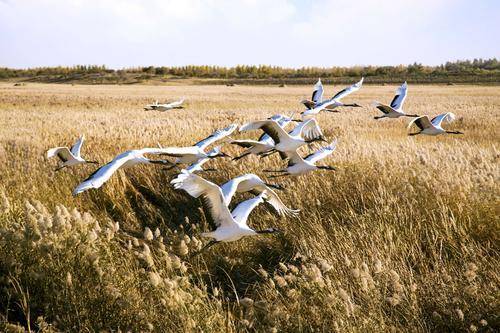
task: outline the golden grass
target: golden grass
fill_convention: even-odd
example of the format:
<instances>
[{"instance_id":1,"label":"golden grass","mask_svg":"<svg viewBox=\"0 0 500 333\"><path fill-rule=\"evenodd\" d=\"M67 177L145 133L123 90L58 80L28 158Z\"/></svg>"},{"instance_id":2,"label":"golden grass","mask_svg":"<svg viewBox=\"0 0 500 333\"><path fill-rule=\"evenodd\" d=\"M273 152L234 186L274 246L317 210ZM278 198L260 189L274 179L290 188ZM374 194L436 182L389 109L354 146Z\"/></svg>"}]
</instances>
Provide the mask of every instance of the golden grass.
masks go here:
<instances>
[{"instance_id":1,"label":"golden grass","mask_svg":"<svg viewBox=\"0 0 500 333\"><path fill-rule=\"evenodd\" d=\"M123 150L156 146L189 145L223 126L300 110L299 100L308 96L312 87L180 86L84 86L31 84L19 87L0 83L0 177L4 195L0 196L0 300L0 328L13 331L23 327L45 331L129 331L393 331L498 330L499 275L498 160L500 89L496 87L452 86L410 86L406 107L407 112L433 115L451 110L459 119L448 127L466 132L464 136L407 137L405 120L372 120L377 111L369 106L373 99L390 102L395 86L366 86L349 98L367 107L317 117L327 138L339 138L338 150L325 162L339 167L337 172L319 172L299 178L284 179L287 190L280 195L289 207L301 209L299 219L278 217L263 205L250 215L250 225L262 227L276 226L286 231L281 236L257 237L215 247L190 261L187 255L201 247L199 233L208 227L198 202L182 192L174 191L168 182L176 175L154 166L142 166L120 172L99 190L72 197L72 189L93 170L94 166L82 166L56 173L55 162L44 157L48 147L72 144L80 133L87 135L82 155L105 163ZM252 157L235 164L227 160L211 161L221 171L202 175L218 183L250 171L264 177L261 170L281 165L276 156L263 161ZM172 99L185 96L188 108L166 112L143 111L142 106L156 99ZM241 151L226 144L223 149L234 156ZM326 86L328 96L339 87ZM247 133L244 137L257 137L258 133Z\"/></svg>"}]
</instances>

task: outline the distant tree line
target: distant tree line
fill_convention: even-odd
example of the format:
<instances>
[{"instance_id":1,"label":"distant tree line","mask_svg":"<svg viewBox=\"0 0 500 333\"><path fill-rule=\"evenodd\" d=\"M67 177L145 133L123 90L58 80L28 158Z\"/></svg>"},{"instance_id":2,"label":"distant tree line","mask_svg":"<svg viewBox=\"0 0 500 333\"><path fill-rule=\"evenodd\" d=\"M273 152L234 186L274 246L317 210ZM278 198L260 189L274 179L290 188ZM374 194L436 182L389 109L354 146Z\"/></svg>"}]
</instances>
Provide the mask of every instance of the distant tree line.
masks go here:
<instances>
[{"instance_id":1,"label":"distant tree line","mask_svg":"<svg viewBox=\"0 0 500 333\"><path fill-rule=\"evenodd\" d=\"M105 77L110 81L118 81L122 78L134 75L142 79L157 78L205 78L230 80L237 79L254 79L287 80L314 78L320 78L328 79L364 76L384 78L402 77L425 78L453 76L451 77L470 77L476 75L493 77L494 81L500 76L500 63L496 58L487 59L462 60L450 62L437 66L427 66L417 63L408 65L384 66L321 67L283 68L285 67L261 65L257 66L240 65L233 67L227 67L200 65L178 66L180 67L153 66L128 68L117 70L109 69L104 66L90 65L80 65L69 67L46 67L23 69L0 68L0 79L19 78L48 77L68 78L77 79L82 76Z\"/></svg>"}]
</instances>

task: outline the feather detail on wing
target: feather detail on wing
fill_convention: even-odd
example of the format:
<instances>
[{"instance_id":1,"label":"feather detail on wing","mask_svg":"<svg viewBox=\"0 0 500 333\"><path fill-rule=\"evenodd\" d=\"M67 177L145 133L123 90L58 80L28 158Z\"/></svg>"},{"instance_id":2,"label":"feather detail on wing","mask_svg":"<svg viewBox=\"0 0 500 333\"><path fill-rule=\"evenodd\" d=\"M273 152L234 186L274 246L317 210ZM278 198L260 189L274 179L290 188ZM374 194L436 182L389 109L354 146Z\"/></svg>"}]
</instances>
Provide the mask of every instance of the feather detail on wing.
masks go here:
<instances>
[{"instance_id":1,"label":"feather detail on wing","mask_svg":"<svg viewBox=\"0 0 500 333\"><path fill-rule=\"evenodd\" d=\"M183 170L176 178L171 181L175 189L181 189L186 191L190 195L195 198L201 198L205 207L212 218L216 226L229 226L234 222L231 214L228 208L225 204L223 194L219 186L195 174L187 172L186 170Z\"/></svg>"},{"instance_id":2,"label":"feather detail on wing","mask_svg":"<svg viewBox=\"0 0 500 333\"><path fill-rule=\"evenodd\" d=\"M335 100L338 101L343 98L350 94L359 90L362 86L364 80L363 76L360 81L344 89L333 96L331 100Z\"/></svg>"},{"instance_id":3,"label":"feather detail on wing","mask_svg":"<svg viewBox=\"0 0 500 333\"><path fill-rule=\"evenodd\" d=\"M318 161L323 159L330 155L335 151L337 144L337 140L335 139L336 140L332 141L330 145L323 147L316 152L309 155L304 158L307 161L314 164Z\"/></svg>"},{"instance_id":4,"label":"feather detail on wing","mask_svg":"<svg viewBox=\"0 0 500 333\"><path fill-rule=\"evenodd\" d=\"M85 139L83 135L79 138L79 139L71 148L71 153L76 157L80 157L81 155L81 148Z\"/></svg>"},{"instance_id":5,"label":"feather detail on wing","mask_svg":"<svg viewBox=\"0 0 500 333\"><path fill-rule=\"evenodd\" d=\"M236 124L232 124L227 127L223 129L220 129L216 131L208 137L196 143L195 146L197 146L201 148L201 149L205 149L207 147L211 144L231 134L237 129L238 125Z\"/></svg>"}]
</instances>

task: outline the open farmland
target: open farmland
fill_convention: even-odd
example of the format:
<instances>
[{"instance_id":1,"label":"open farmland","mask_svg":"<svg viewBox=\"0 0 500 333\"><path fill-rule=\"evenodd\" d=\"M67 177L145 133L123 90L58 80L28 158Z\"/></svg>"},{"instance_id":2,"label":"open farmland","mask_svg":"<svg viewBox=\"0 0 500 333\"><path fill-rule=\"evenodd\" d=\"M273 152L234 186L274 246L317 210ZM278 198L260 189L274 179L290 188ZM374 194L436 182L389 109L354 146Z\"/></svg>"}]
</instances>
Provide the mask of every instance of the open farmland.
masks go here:
<instances>
[{"instance_id":1,"label":"open farmland","mask_svg":"<svg viewBox=\"0 0 500 333\"><path fill-rule=\"evenodd\" d=\"M311 86L197 86L69 85L31 84L24 86L0 83L0 327L14 329L14 324L49 331L207 331L438 331L499 330L500 288L499 158L500 88L468 86L415 86L410 84L405 109L408 113L436 115L445 112L456 113L458 120L446 126L466 133L458 136L407 137L407 119L372 119L379 112L369 105L374 100L390 102L396 86L366 86L345 99L365 106L334 113L323 113L316 117L328 141L338 137L338 148L324 163L336 166L338 171L319 171L302 177L279 179L287 189L278 193L287 206L302 210L297 218L279 216L262 204L249 217L250 226L281 228L284 234L255 237L217 246L190 260L189 256L203 245L199 233L210 228L198 201L168 184L177 172L154 165L139 166L119 172L101 188L72 197L74 187L96 169L90 164L55 172L56 161L45 158L47 148L73 144L79 135L86 134L82 156L105 163L124 150L158 146L187 146L232 123L238 123L301 111L299 100L310 97ZM219 171L200 174L218 184L243 173L256 173L264 179L263 168L277 169L283 164L276 155L262 160L254 156L235 162L224 158L207 163ZM186 97L186 109L163 112L143 111L143 106L155 100L171 100ZM226 144L222 150L235 157L242 149ZM260 131L235 134L231 137L258 138ZM328 97L341 87L326 85L325 93ZM155 235L143 233L147 226Z\"/></svg>"}]
</instances>

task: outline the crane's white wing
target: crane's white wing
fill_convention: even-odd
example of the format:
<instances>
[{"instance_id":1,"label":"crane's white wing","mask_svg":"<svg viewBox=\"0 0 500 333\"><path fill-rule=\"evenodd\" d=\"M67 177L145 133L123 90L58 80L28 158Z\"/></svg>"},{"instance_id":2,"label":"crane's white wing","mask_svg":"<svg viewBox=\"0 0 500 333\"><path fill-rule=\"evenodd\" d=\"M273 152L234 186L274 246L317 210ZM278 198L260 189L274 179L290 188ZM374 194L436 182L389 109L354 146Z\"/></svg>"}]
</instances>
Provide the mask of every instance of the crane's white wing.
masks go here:
<instances>
[{"instance_id":1,"label":"crane's white wing","mask_svg":"<svg viewBox=\"0 0 500 333\"><path fill-rule=\"evenodd\" d=\"M173 148L174 149L178 149L174 147L168 147L164 148L160 146L161 147L155 148L144 148L134 151L140 154L149 154L156 155L167 154L167 152L171 152ZM191 147L185 147L188 148L193 148Z\"/></svg>"},{"instance_id":2,"label":"crane's white wing","mask_svg":"<svg viewBox=\"0 0 500 333\"><path fill-rule=\"evenodd\" d=\"M262 193L265 192L267 197L266 200L280 215L293 216L297 216L300 210L296 210L288 208L282 201L275 191L270 188L266 186L265 190L261 192L259 190L255 189L250 192L254 193L258 193L258 192Z\"/></svg>"},{"instance_id":3,"label":"crane's white wing","mask_svg":"<svg viewBox=\"0 0 500 333\"><path fill-rule=\"evenodd\" d=\"M167 107L174 108L178 107L182 105L184 101L184 99L183 99L169 103L167 103Z\"/></svg>"},{"instance_id":4,"label":"crane's white wing","mask_svg":"<svg viewBox=\"0 0 500 333\"><path fill-rule=\"evenodd\" d=\"M262 141L248 140L233 140L229 143L234 144L244 148L261 147L262 149L266 149L273 145L273 140L269 136L269 140Z\"/></svg>"},{"instance_id":5,"label":"crane's white wing","mask_svg":"<svg viewBox=\"0 0 500 333\"><path fill-rule=\"evenodd\" d=\"M204 205L217 227L218 226L229 226L235 223L228 208L225 204L223 194L219 186L209 181L208 181L197 175L184 170L183 170L176 178L171 181L175 189L182 189L195 198L201 198Z\"/></svg>"},{"instance_id":6,"label":"crane's white wing","mask_svg":"<svg viewBox=\"0 0 500 333\"><path fill-rule=\"evenodd\" d=\"M70 151L74 156L79 157L81 156L81 148L85 139L83 134L76 143L72 146Z\"/></svg>"},{"instance_id":7,"label":"crane's white wing","mask_svg":"<svg viewBox=\"0 0 500 333\"><path fill-rule=\"evenodd\" d=\"M323 93L324 91L322 83L320 78L319 78L316 84L315 84L311 99L314 103L321 103L323 99Z\"/></svg>"},{"instance_id":8,"label":"crane's white wing","mask_svg":"<svg viewBox=\"0 0 500 333\"><path fill-rule=\"evenodd\" d=\"M433 126L427 115L423 115L425 116L422 116L415 118L409 123L408 128L409 129L412 125L416 125L420 130L423 130L427 128L432 128Z\"/></svg>"},{"instance_id":9,"label":"crane's white wing","mask_svg":"<svg viewBox=\"0 0 500 333\"><path fill-rule=\"evenodd\" d=\"M312 118L311 119L305 120L304 120L300 123L290 132L290 136L295 136L299 135L303 137L304 139L309 140L323 136L323 134L316 120L317 119Z\"/></svg>"},{"instance_id":10,"label":"crane's white wing","mask_svg":"<svg viewBox=\"0 0 500 333\"><path fill-rule=\"evenodd\" d=\"M323 159L328 156L331 155L336 148L337 142L337 140L334 140L330 145L323 147L314 153L311 154L305 157L304 159L309 162L314 164L315 163L320 160Z\"/></svg>"},{"instance_id":11,"label":"crane's white wing","mask_svg":"<svg viewBox=\"0 0 500 333\"><path fill-rule=\"evenodd\" d=\"M228 181L222 185L221 184L221 189L224 197L224 201L226 205L229 205L234 195L235 194L239 184L244 180L246 175L242 176L240 176L235 178Z\"/></svg>"},{"instance_id":12,"label":"crane's white wing","mask_svg":"<svg viewBox=\"0 0 500 333\"><path fill-rule=\"evenodd\" d=\"M405 82L396 90L396 94L390 104L390 105L394 110L399 111L403 108L402 107L407 95L407 88L408 90L407 82Z\"/></svg>"},{"instance_id":13,"label":"crane's white wing","mask_svg":"<svg viewBox=\"0 0 500 333\"><path fill-rule=\"evenodd\" d=\"M181 157L187 155L197 155L199 152L200 154L199 147L195 146L190 146L192 147L176 147L158 148L158 152L149 152L147 153L165 155L175 157ZM154 149L156 148L151 148Z\"/></svg>"},{"instance_id":14,"label":"crane's white wing","mask_svg":"<svg viewBox=\"0 0 500 333\"><path fill-rule=\"evenodd\" d=\"M192 173L198 171L203 171L203 164L204 164L210 160L210 158L203 158L188 166L186 169L189 173Z\"/></svg>"},{"instance_id":15,"label":"crane's white wing","mask_svg":"<svg viewBox=\"0 0 500 333\"><path fill-rule=\"evenodd\" d=\"M70 151L67 147L57 147L55 148L49 149L47 152L47 157L50 158L56 156L63 162L65 162L71 159L73 159L73 157Z\"/></svg>"},{"instance_id":16,"label":"crane's white wing","mask_svg":"<svg viewBox=\"0 0 500 333\"><path fill-rule=\"evenodd\" d=\"M77 186L73 191L73 195L76 195L85 191L92 188L96 189L100 187L120 168L128 161L136 157L136 151L127 151L117 156L110 162L104 165L91 174L91 175Z\"/></svg>"},{"instance_id":17,"label":"crane's white wing","mask_svg":"<svg viewBox=\"0 0 500 333\"><path fill-rule=\"evenodd\" d=\"M245 124L240 127L239 131L245 131L252 130L261 129L272 138L275 143L278 143L286 137L289 137L288 133L274 120L265 120L261 121L257 121Z\"/></svg>"},{"instance_id":18,"label":"crane's white wing","mask_svg":"<svg viewBox=\"0 0 500 333\"><path fill-rule=\"evenodd\" d=\"M442 122L445 120L449 123L453 121L456 118L454 114L450 112L442 114L441 114L435 117L431 120L432 125L433 125L436 127L441 127Z\"/></svg>"},{"instance_id":19,"label":"crane's white wing","mask_svg":"<svg viewBox=\"0 0 500 333\"><path fill-rule=\"evenodd\" d=\"M278 124L279 126L283 128L292 121L292 118L282 115L278 115L281 117L278 119L273 119L271 120L275 120ZM258 141L260 141L264 143L273 144L274 144L274 140L266 133L264 133L259 137Z\"/></svg>"},{"instance_id":20,"label":"crane's white wing","mask_svg":"<svg viewBox=\"0 0 500 333\"><path fill-rule=\"evenodd\" d=\"M204 149L208 146L216 141L221 139L229 135L237 129L238 125L236 124L232 124L227 127L223 129L218 130L212 134L208 137L196 143L195 146L202 148L200 149Z\"/></svg>"},{"instance_id":21,"label":"crane's white wing","mask_svg":"<svg viewBox=\"0 0 500 333\"><path fill-rule=\"evenodd\" d=\"M338 101L344 97L350 94L359 90L362 86L364 79L364 77L362 77L360 81L342 90L333 96L331 100L335 100Z\"/></svg>"},{"instance_id":22,"label":"crane's white wing","mask_svg":"<svg viewBox=\"0 0 500 333\"><path fill-rule=\"evenodd\" d=\"M258 206L259 204L263 202L265 197L265 192L256 197L242 202L235 207L231 213L233 218L236 223L243 226L247 226L247 221L248 217L252 210Z\"/></svg>"}]
</instances>

